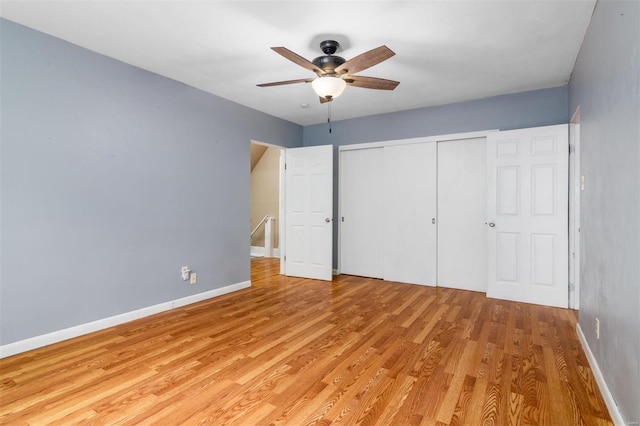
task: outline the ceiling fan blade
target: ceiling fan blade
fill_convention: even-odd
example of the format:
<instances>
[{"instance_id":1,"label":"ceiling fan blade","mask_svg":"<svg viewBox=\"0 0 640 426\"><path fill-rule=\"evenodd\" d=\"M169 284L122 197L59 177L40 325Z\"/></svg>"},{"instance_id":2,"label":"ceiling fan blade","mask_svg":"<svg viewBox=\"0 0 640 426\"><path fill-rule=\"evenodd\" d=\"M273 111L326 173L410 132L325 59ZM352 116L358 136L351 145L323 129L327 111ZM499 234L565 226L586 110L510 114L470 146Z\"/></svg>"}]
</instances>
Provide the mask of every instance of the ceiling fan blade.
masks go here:
<instances>
[{"instance_id":1,"label":"ceiling fan blade","mask_svg":"<svg viewBox=\"0 0 640 426\"><path fill-rule=\"evenodd\" d=\"M353 74L371 67L395 55L395 53L384 45L359 55L347 61L341 65L335 68L335 72L339 74L350 73L348 74Z\"/></svg>"},{"instance_id":2,"label":"ceiling fan blade","mask_svg":"<svg viewBox=\"0 0 640 426\"><path fill-rule=\"evenodd\" d=\"M399 82L397 81L379 78L372 77L358 76L348 75L343 78L347 84L351 86L371 89L386 90L394 90L398 86Z\"/></svg>"},{"instance_id":3,"label":"ceiling fan blade","mask_svg":"<svg viewBox=\"0 0 640 426\"><path fill-rule=\"evenodd\" d=\"M256 86L261 87L268 87L275 86L292 84L299 83L307 83L311 82L315 79L313 78L310 78L306 79L301 79L284 81L267 83L259 84Z\"/></svg>"},{"instance_id":4,"label":"ceiling fan blade","mask_svg":"<svg viewBox=\"0 0 640 426\"><path fill-rule=\"evenodd\" d=\"M301 66L306 69L315 73L319 75L324 72L311 62L299 55L288 49L284 47L272 47L271 49L278 53L287 59Z\"/></svg>"}]
</instances>

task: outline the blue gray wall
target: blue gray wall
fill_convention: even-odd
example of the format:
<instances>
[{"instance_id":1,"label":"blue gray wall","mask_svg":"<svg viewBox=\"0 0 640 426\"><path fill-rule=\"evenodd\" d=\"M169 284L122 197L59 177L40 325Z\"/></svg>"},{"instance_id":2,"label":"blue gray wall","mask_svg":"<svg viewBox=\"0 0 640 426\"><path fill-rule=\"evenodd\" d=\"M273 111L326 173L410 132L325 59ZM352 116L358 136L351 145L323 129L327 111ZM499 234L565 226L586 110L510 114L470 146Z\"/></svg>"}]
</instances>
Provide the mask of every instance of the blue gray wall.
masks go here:
<instances>
[{"instance_id":1,"label":"blue gray wall","mask_svg":"<svg viewBox=\"0 0 640 426\"><path fill-rule=\"evenodd\" d=\"M2 345L213 289L249 280L250 139L290 147L302 145L302 127L264 114L89 51L5 20L0 20L1 62L0 231L2 244L0 271L0 341ZM192 286L180 279L180 266L188 265L198 273L198 283Z\"/></svg>"},{"instance_id":2,"label":"blue gray wall","mask_svg":"<svg viewBox=\"0 0 640 426\"><path fill-rule=\"evenodd\" d=\"M402 139L460 133L494 129L506 130L568 123L568 90L567 86L498 96L483 99L385 114L334 122L330 134L328 124L323 124L305 127L303 145L308 146L334 144L334 218L338 218L338 146L351 144ZM334 220L334 253L333 266L337 267L338 222ZM338 99L334 108L338 107Z\"/></svg>"},{"instance_id":3,"label":"blue gray wall","mask_svg":"<svg viewBox=\"0 0 640 426\"><path fill-rule=\"evenodd\" d=\"M585 176L585 187L581 197L581 282L579 322L611 392L627 423L640 422L640 65L640 1L601 1L597 4L574 69L569 86L570 112L580 106L581 148L581 174ZM595 318L600 319L600 340L595 337Z\"/></svg>"},{"instance_id":4,"label":"blue gray wall","mask_svg":"<svg viewBox=\"0 0 640 426\"><path fill-rule=\"evenodd\" d=\"M477 100L371 116L348 120L333 122L331 134L327 123L304 127L303 146L331 144L337 146L351 144L439 135L494 129L505 130L568 123L568 95L566 86L498 96ZM339 109L339 98L333 105L334 112Z\"/></svg>"}]
</instances>

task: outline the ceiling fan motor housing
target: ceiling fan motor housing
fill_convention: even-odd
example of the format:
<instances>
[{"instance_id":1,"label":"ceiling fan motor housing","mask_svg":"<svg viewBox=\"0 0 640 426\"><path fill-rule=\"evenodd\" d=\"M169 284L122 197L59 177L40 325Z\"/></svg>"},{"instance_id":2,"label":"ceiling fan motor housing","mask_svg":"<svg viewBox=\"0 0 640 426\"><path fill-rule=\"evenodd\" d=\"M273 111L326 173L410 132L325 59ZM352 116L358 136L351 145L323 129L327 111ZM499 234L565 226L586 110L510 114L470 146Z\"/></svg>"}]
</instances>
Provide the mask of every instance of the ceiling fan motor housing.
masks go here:
<instances>
[{"instance_id":1,"label":"ceiling fan motor housing","mask_svg":"<svg viewBox=\"0 0 640 426\"><path fill-rule=\"evenodd\" d=\"M335 69L336 68L346 62L346 60L339 56L330 55L321 56L316 58L312 61L314 65L321 69L327 74L333 74Z\"/></svg>"},{"instance_id":2,"label":"ceiling fan motor housing","mask_svg":"<svg viewBox=\"0 0 640 426\"><path fill-rule=\"evenodd\" d=\"M331 75L336 73L334 73L335 68L343 64L346 60L339 56L333 56L335 52L339 49L340 45L337 41L331 40L325 40L320 43L320 48L326 56L321 56L314 59L314 60L311 62L327 74Z\"/></svg>"}]
</instances>

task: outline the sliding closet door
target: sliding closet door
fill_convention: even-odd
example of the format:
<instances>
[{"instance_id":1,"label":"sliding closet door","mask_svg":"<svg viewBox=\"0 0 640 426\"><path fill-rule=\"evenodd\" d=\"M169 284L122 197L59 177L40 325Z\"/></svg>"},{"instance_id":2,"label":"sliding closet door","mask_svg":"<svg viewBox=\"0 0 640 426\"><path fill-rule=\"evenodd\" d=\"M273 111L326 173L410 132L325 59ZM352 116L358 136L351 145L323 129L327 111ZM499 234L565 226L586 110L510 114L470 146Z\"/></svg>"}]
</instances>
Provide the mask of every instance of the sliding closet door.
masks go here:
<instances>
[{"instance_id":1,"label":"sliding closet door","mask_svg":"<svg viewBox=\"0 0 640 426\"><path fill-rule=\"evenodd\" d=\"M384 175L383 148L372 148L370 149L347 150L340 152L340 263L339 267L340 273L378 278L383 278L382 239L384 225L383 214L385 206L385 201L383 195L383 183Z\"/></svg>"},{"instance_id":2,"label":"sliding closet door","mask_svg":"<svg viewBox=\"0 0 640 426\"><path fill-rule=\"evenodd\" d=\"M384 146L384 208L373 212L384 226L383 254L384 280L436 286L436 175L436 142L426 142L406 145Z\"/></svg>"},{"instance_id":3,"label":"sliding closet door","mask_svg":"<svg viewBox=\"0 0 640 426\"><path fill-rule=\"evenodd\" d=\"M438 142L438 286L484 292L487 288L487 242L486 219L486 138L467 139Z\"/></svg>"}]
</instances>

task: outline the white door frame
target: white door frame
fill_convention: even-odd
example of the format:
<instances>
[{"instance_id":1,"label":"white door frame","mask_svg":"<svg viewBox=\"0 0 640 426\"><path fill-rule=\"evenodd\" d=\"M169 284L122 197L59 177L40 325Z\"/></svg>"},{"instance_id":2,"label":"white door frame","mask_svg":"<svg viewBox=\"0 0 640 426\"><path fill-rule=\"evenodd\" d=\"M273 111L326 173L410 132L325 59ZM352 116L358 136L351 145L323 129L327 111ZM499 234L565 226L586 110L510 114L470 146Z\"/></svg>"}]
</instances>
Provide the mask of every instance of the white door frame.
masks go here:
<instances>
[{"instance_id":1,"label":"white door frame","mask_svg":"<svg viewBox=\"0 0 640 426\"><path fill-rule=\"evenodd\" d=\"M570 273L569 280L570 284L569 295L569 308L579 310L580 306L580 220L581 191L585 189L582 180L580 164L581 160L580 131L580 107L578 107L571 120L569 127L569 138L570 150L569 154L570 164L569 189L570 204L569 219L569 249Z\"/></svg>"},{"instance_id":2,"label":"white door frame","mask_svg":"<svg viewBox=\"0 0 640 426\"><path fill-rule=\"evenodd\" d=\"M286 225L287 217L285 208L285 204L287 187L285 177L285 165L287 162L287 149L283 147L280 151L280 198L279 202L280 210L280 223L278 226L278 231L280 234L280 238L278 239L280 250L280 275L285 275L286 270L284 262L284 255L287 251L287 244Z\"/></svg>"}]
</instances>

